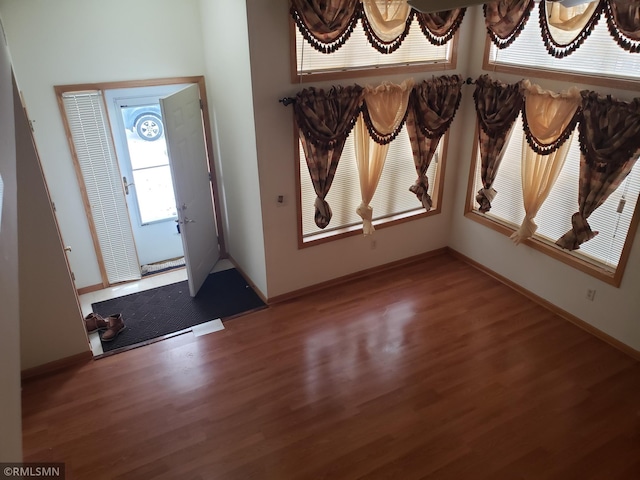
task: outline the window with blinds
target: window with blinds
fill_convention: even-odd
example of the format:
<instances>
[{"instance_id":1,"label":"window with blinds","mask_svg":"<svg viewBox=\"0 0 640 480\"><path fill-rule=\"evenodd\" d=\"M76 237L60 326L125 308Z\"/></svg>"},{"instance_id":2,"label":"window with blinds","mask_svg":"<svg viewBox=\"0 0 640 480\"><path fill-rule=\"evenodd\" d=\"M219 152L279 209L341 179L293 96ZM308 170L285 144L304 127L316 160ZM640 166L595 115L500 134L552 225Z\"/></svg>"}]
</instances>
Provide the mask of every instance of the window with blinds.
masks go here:
<instances>
[{"instance_id":1,"label":"window with blinds","mask_svg":"<svg viewBox=\"0 0 640 480\"><path fill-rule=\"evenodd\" d=\"M317 80L318 74L367 70L388 67L425 66L434 65L437 69L456 68L451 63L454 40L442 46L434 46L425 37L420 28L418 21L414 18L407 36L398 50L390 54L383 54L377 51L368 41L361 23L357 24L351 36L341 48L330 54L324 54L316 50L307 43L297 28L295 28L296 70L298 77L310 76Z\"/></svg>"},{"instance_id":2,"label":"window with blinds","mask_svg":"<svg viewBox=\"0 0 640 480\"><path fill-rule=\"evenodd\" d=\"M610 83L612 77L624 80L635 80L640 79L640 55L631 53L621 48L608 32L606 19L601 18L591 34L578 49L566 57L559 59L549 54L544 45L537 20L539 15L537 2L528 22L514 43L507 48L500 50L492 42L485 62L489 65L488 69L495 69L500 71L502 67L522 68L570 74L578 74L594 77L602 77L603 81ZM575 77L571 77L570 81L575 81Z\"/></svg>"},{"instance_id":3,"label":"window with blinds","mask_svg":"<svg viewBox=\"0 0 640 480\"><path fill-rule=\"evenodd\" d=\"M632 171L617 190L587 219L592 229L600 234L581 245L579 250L566 254L577 256L607 271L615 272L621 258L640 192L640 162L637 162ZM552 244L571 228L571 217L578 209L578 195L580 164L580 149L577 128L572 138L569 153L562 171L550 194L534 220L539 227L533 238ZM525 215L523 201L521 174L522 144L524 135L521 115L515 125L493 187L499 192L492 202L492 208L485 216L507 224L515 230L519 227ZM480 175L480 160L476 159L476 172L473 192L477 192L482 186ZM474 201L474 211L479 207Z\"/></svg>"},{"instance_id":4,"label":"window with blinds","mask_svg":"<svg viewBox=\"0 0 640 480\"><path fill-rule=\"evenodd\" d=\"M331 188L326 198L333 212L333 216L328 227L321 229L315 224L314 217L316 195L310 177L301 143L299 141L299 161L302 226L302 242L309 242L325 237L361 229L362 220L355 211L361 202L360 186L352 133L347 139ZM405 126L393 142L389 143L389 151L379 183L370 205L373 209L373 222L376 227L388 221L426 213L420 201L408 188L413 185L417 178L410 141ZM433 198L434 203L431 212L438 208L438 199L434 194L434 190L439 181L438 173L442 157L443 145L446 141L446 133L441 140L427 173L429 180L429 193Z\"/></svg>"},{"instance_id":5,"label":"window with blinds","mask_svg":"<svg viewBox=\"0 0 640 480\"><path fill-rule=\"evenodd\" d=\"M141 278L139 265L132 232L130 226L126 202L110 129L101 92L96 91L62 93L62 100L66 119L73 145L74 156L85 187L87 206L91 213L91 218L95 231L92 232L98 241L107 277L110 284Z\"/></svg>"}]
</instances>

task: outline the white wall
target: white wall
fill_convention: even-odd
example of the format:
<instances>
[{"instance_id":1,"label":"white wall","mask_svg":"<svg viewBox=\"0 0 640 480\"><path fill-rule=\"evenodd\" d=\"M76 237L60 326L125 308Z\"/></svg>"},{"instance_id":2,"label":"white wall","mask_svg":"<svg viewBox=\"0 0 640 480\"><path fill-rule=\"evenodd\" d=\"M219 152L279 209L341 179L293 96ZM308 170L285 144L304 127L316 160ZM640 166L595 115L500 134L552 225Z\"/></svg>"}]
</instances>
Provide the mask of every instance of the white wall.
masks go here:
<instances>
[{"instance_id":1,"label":"white wall","mask_svg":"<svg viewBox=\"0 0 640 480\"><path fill-rule=\"evenodd\" d=\"M203 74L204 62L199 6L197 0L156 0L152 2L137 0L60 0L55 2L44 0L0 0L0 12L4 21L18 85L23 93L30 117L34 122L36 141L57 214L64 244L73 246L69 258L78 288L102 283L79 189L53 88L57 85L91 82L132 80L197 75Z\"/></svg>"},{"instance_id":2,"label":"white wall","mask_svg":"<svg viewBox=\"0 0 640 480\"><path fill-rule=\"evenodd\" d=\"M328 86L334 83L345 85L356 83L356 79L326 83L292 84L290 78L289 16L287 0L281 0L266 2L262 0L247 0L255 119L266 253L269 297L273 297L308 286L376 266L443 247L448 244L454 179L449 170L449 163L455 164L456 159L449 155L444 193L443 212L438 215L375 231L376 249L371 249L371 239L356 236L298 250L293 119L292 107L283 107L277 100L283 97L292 96L306 86ZM358 79L359 84L377 84L385 78ZM456 119L452 127L452 139L460 134L460 121ZM433 71L420 75L412 75L416 82L432 77ZM276 201L278 195L285 195L285 206L279 206ZM402 81L406 76L386 77L394 81ZM468 31L463 27L463 42L468 41Z\"/></svg>"},{"instance_id":3,"label":"white wall","mask_svg":"<svg viewBox=\"0 0 640 480\"><path fill-rule=\"evenodd\" d=\"M267 295L267 283L263 223L259 180L258 176L254 119L254 101L252 91L247 24L247 9L243 1L215 0L200 0L207 83L207 93L214 136L217 141L214 151L218 168L217 175L218 184L222 189L225 239L228 252L263 294ZM261 91L261 80L253 85ZM262 106L256 105L255 109L259 111Z\"/></svg>"},{"instance_id":4,"label":"white wall","mask_svg":"<svg viewBox=\"0 0 640 480\"><path fill-rule=\"evenodd\" d=\"M11 65L2 30L2 23L0 23L0 126L0 180L2 184L0 202L0 279L0 303L2 310L0 323L0 462L17 462L22 460L20 365L18 266L18 233L15 131Z\"/></svg>"},{"instance_id":5,"label":"white wall","mask_svg":"<svg viewBox=\"0 0 640 480\"><path fill-rule=\"evenodd\" d=\"M450 244L451 247L577 317L635 349L640 351L640 298L638 294L640 283L640 235L636 238L621 287L615 288L524 245L516 246L506 237L463 216L473 140L467 133L458 145L459 150L456 156L460 159L457 175L456 193ZM505 82L517 82L520 77L482 71L482 59L485 35L482 13L477 7L474 19L465 17L465 22L472 21L475 26L473 38L469 46L469 74L473 77L486 73ZM475 125L473 101L470 94L463 97L464 132L474 132ZM583 88L612 94L618 98L629 99L638 94L596 86L578 85ZM558 91L567 88L570 84L531 78L545 88ZM586 300L586 289L596 289L595 302Z\"/></svg>"},{"instance_id":6,"label":"white wall","mask_svg":"<svg viewBox=\"0 0 640 480\"><path fill-rule=\"evenodd\" d=\"M33 142L27 119L19 102L16 107L16 143L18 191L19 284L20 292L20 323L21 369L25 370L73 355L91 351L84 325L83 318L51 206L47 188Z\"/></svg>"}]
</instances>

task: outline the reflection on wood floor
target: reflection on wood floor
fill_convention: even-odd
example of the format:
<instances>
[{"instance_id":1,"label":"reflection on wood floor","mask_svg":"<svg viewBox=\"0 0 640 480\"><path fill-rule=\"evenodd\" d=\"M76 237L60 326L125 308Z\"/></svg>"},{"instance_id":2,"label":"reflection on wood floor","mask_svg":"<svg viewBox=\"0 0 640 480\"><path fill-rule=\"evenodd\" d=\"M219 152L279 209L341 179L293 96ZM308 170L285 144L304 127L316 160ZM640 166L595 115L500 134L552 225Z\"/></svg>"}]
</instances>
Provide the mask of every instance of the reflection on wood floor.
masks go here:
<instances>
[{"instance_id":1,"label":"reflection on wood floor","mask_svg":"<svg viewBox=\"0 0 640 480\"><path fill-rule=\"evenodd\" d=\"M178 337L25 383L23 392L24 460L66 462L68 478L91 479L380 479L631 479L640 478L640 364L467 264L446 254L285 302L226 323L224 331L202 337Z\"/></svg>"}]
</instances>

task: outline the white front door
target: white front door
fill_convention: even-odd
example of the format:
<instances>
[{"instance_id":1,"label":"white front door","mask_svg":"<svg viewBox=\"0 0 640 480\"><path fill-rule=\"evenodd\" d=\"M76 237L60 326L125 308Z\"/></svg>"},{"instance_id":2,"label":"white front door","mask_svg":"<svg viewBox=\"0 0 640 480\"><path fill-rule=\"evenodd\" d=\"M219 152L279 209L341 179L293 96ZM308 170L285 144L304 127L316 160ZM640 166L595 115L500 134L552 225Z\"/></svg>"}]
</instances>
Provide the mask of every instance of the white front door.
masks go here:
<instances>
[{"instance_id":1,"label":"white front door","mask_svg":"<svg viewBox=\"0 0 640 480\"><path fill-rule=\"evenodd\" d=\"M177 208L188 278L190 295L194 297L210 273L219 257L219 250L207 156L198 86L194 84L160 100L168 150L169 162L173 179Z\"/></svg>"},{"instance_id":2,"label":"white front door","mask_svg":"<svg viewBox=\"0 0 640 480\"><path fill-rule=\"evenodd\" d=\"M170 170L159 99L184 88L186 84L106 90L105 95L110 117L113 136L123 184L126 195L129 217L139 259L141 265L150 264L172 259L183 256L182 240L177 228L176 204Z\"/></svg>"}]
</instances>

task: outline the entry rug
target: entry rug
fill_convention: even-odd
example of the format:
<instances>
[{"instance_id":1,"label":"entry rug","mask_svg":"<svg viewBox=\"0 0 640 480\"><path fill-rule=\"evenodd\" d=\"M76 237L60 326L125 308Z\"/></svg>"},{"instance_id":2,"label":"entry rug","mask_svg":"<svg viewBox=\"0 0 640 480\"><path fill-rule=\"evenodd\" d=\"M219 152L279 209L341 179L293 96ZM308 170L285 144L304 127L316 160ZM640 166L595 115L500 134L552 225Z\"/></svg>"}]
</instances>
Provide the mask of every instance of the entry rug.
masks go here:
<instances>
[{"instance_id":1,"label":"entry rug","mask_svg":"<svg viewBox=\"0 0 640 480\"><path fill-rule=\"evenodd\" d=\"M187 281L177 283L92 304L93 311L105 317L111 314L122 313L126 328L112 342L102 342L103 351L106 352L141 343L219 318L223 320L239 314L267 307L236 269L231 269L210 274L195 298L190 297Z\"/></svg>"}]
</instances>

